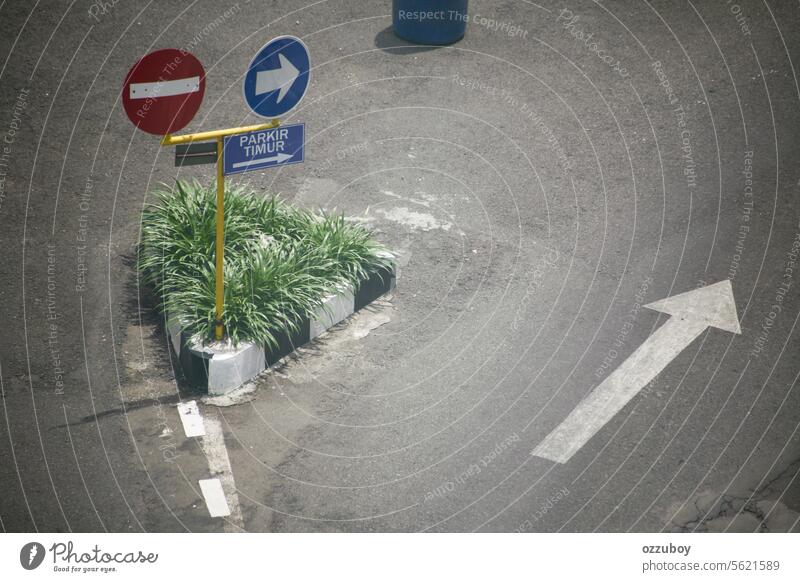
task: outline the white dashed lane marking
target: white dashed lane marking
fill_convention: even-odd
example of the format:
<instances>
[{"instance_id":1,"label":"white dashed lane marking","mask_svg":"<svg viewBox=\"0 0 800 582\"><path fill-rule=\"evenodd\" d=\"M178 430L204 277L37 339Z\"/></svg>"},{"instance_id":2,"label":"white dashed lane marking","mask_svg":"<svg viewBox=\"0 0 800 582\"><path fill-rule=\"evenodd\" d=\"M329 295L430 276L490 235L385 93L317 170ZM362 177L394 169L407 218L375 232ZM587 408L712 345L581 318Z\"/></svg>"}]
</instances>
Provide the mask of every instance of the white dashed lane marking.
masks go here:
<instances>
[{"instance_id":1,"label":"white dashed lane marking","mask_svg":"<svg viewBox=\"0 0 800 582\"><path fill-rule=\"evenodd\" d=\"M229 458L225 443L223 430L220 422L216 417L204 418L199 409L197 402L193 400L177 404L178 411L187 438L201 437L201 445L207 461L211 478L198 480L210 517L227 517L224 527L225 531L244 531L244 525Z\"/></svg>"},{"instance_id":2,"label":"white dashed lane marking","mask_svg":"<svg viewBox=\"0 0 800 582\"><path fill-rule=\"evenodd\" d=\"M220 479L213 478L211 479L202 479L198 481L205 500L209 512L212 517L224 517L231 514Z\"/></svg>"},{"instance_id":3,"label":"white dashed lane marking","mask_svg":"<svg viewBox=\"0 0 800 582\"><path fill-rule=\"evenodd\" d=\"M202 417L199 411L196 401L192 400L187 402L182 402L177 405L178 410L184 430L185 434L187 438L204 436L206 435Z\"/></svg>"}]
</instances>

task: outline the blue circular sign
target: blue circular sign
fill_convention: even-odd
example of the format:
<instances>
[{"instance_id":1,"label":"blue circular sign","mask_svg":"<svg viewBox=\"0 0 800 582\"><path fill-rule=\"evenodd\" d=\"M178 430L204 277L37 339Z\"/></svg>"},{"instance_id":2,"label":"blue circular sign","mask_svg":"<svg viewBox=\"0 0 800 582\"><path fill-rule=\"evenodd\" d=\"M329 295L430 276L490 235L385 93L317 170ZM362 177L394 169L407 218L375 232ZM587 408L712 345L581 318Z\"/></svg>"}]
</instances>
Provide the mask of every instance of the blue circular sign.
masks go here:
<instances>
[{"instance_id":1,"label":"blue circular sign","mask_svg":"<svg viewBox=\"0 0 800 582\"><path fill-rule=\"evenodd\" d=\"M251 62L243 80L243 93L246 102L253 112L265 118L274 118L284 115L298 105L304 96L309 84L310 74L310 59L308 49L300 39L292 36L282 36L274 39L262 47Z\"/></svg>"}]
</instances>

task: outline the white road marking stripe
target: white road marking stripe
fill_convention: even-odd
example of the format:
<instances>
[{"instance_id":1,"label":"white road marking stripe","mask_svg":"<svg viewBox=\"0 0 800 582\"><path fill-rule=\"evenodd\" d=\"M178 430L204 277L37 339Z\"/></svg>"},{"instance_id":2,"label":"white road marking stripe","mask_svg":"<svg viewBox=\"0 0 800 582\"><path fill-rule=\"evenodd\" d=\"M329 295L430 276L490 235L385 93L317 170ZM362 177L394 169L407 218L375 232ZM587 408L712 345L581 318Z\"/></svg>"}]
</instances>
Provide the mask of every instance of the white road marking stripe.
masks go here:
<instances>
[{"instance_id":1,"label":"white road marking stripe","mask_svg":"<svg viewBox=\"0 0 800 582\"><path fill-rule=\"evenodd\" d=\"M191 401L178 403L177 407L185 433L187 438L204 436L206 434L203 419L198 408L196 401Z\"/></svg>"},{"instance_id":2,"label":"white road marking stripe","mask_svg":"<svg viewBox=\"0 0 800 582\"><path fill-rule=\"evenodd\" d=\"M213 478L198 480L209 512L212 517L231 516L224 524L224 531L244 531L244 525L229 458L224 439L224 435L220 421L216 418L203 418L195 400L177 404L186 437L202 437L201 445L208 463L209 470Z\"/></svg>"},{"instance_id":3,"label":"white road marking stripe","mask_svg":"<svg viewBox=\"0 0 800 582\"><path fill-rule=\"evenodd\" d=\"M229 458L224 439L224 434L220 420L213 417L206 417L205 422L206 434L202 440L202 447L206 456L211 474L217 476L223 490L230 517L226 522L225 531L244 531L244 525Z\"/></svg>"},{"instance_id":4,"label":"white road marking stripe","mask_svg":"<svg viewBox=\"0 0 800 582\"><path fill-rule=\"evenodd\" d=\"M167 81L160 81L144 83L132 83L130 86L130 99L140 99L165 97L192 93L200 90L200 76L196 76L187 78Z\"/></svg>"},{"instance_id":5,"label":"white road marking stripe","mask_svg":"<svg viewBox=\"0 0 800 582\"><path fill-rule=\"evenodd\" d=\"M231 514L220 479L213 478L211 479L203 479L199 480L199 484L204 497L209 512L212 517L223 517Z\"/></svg>"}]
</instances>

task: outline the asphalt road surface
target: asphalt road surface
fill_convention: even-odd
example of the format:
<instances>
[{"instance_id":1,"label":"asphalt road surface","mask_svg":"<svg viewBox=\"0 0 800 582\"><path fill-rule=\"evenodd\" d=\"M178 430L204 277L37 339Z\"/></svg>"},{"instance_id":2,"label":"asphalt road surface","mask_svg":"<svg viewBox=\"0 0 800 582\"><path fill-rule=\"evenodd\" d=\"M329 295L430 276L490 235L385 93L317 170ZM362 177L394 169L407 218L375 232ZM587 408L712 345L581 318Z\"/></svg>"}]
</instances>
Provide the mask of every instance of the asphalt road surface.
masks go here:
<instances>
[{"instance_id":1,"label":"asphalt road surface","mask_svg":"<svg viewBox=\"0 0 800 582\"><path fill-rule=\"evenodd\" d=\"M298 2L50 2L0 3L0 276L2 412L0 429L0 527L11 531L800 531L800 330L800 141L799 14L797 2L581 1L472 1L465 39L446 48L412 46L392 35L389 0ZM142 206L152 188L180 177L212 183L211 166L175 169L172 150L132 127L119 96L125 73L143 55L158 48L183 48L198 56L208 73L204 103L186 132L258 123L241 96L242 77L252 56L268 40L283 33L300 36L310 49L313 74L306 99L282 121L306 123L305 163L239 175L233 181L310 208L336 209L369 227L399 258L397 289L258 379L231 402L209 401L185 383L147 289L140 286L134 267ZM213 518L198 481L220 477L231 515ZM197 401L207 436L186 437L177 404ZM715 284L713 288L651 309L645 305Z\"/></svg>"}]
</instances>

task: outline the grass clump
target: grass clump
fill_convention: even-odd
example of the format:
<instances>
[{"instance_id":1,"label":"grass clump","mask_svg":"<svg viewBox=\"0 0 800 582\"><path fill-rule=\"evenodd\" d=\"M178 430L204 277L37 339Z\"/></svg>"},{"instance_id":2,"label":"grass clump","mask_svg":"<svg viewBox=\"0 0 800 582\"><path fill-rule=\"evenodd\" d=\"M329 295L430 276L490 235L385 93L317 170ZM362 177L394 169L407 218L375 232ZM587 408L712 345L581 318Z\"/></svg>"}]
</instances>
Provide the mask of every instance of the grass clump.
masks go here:
<instances>
[{"instance_id":1,"label":"grass clump","mask_svg":"<svg viewBox=\"0 0 800 582\"><path fill-rule=\"evenodd\" d=\"M284 203L275 196L260 197L240 187L225 190L225 204L224 309L222 318L228 338L235 344L246 340L270 347L277 346L276 334L296 331L303 318L310 317L322 304L323 298L344 283L355 285L389 264L379 253L385 249L371 238L371 233L360 226L347 223L341 215L315 214ZM172 187L154 192L155 201L146 205L143 212L138 267L141 276L157 293L160 307L180 323L184 330L205 342L213 340L215 315L215 186L203 187L197 182L178 182Z\"/></svg>"}]
</instances>

